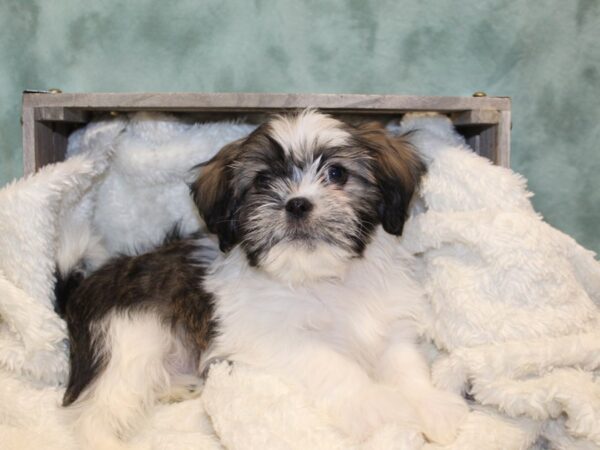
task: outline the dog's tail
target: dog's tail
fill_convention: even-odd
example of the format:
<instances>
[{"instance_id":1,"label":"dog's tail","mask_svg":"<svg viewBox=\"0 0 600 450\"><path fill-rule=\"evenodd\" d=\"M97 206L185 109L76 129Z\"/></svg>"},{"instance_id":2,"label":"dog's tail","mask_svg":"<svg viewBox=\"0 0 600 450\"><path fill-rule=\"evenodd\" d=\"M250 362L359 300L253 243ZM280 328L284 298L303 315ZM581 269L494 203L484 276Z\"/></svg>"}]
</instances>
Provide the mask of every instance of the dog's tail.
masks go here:
<instances>
[{"instance_id":1,"label":"dog's tail","mask_svg":"<svg viewBox=\"0 0 600 450\"><path fill-rule=\"evenodd\" d=\"M55 311L61 318L65 318L67 304L72 294L77 288L83 279L84 277L84 273L78 269L68 273L65 277L58 268L55 273L56 280L54 288L55 300Z\"/></svg>"},{"instance_id":2,"label":"dog's tail","mask_svg":"<svg viewBox=\"0 0 600 450\"><path fill-rule=\"evenodd\" d=\"M54 291L55 297L55 311L64 318L69 299L82 281L89 270L99 266L108 258L108 254L101 241L100 237L94 233L89 223L74 222L66 223L62 226L59 237L56 256L55 281Z\"/></svg>"}]
</instances>

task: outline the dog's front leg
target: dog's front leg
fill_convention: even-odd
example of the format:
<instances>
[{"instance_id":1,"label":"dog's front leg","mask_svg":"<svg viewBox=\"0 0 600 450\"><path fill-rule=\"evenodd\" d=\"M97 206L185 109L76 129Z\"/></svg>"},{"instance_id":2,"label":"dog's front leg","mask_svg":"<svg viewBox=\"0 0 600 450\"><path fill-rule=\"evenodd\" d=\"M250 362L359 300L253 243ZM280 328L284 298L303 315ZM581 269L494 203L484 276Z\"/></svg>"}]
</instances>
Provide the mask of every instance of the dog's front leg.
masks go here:
<instances>
[{"instance_id":1,"label":"dog's front leg","mask_svg":"<svg viewBox=\"0 0 600 450\"><path fill-rule=\"evenodd\" d=\"M394 424L412 433L419 434L419 428L415 410L402 396L398 391L391 387L376 383L358 363L324 343L317 340L310 340L296 346L293 354L286 355L285 362L278 359L278 364L282 362L285 364L282 368L286 376L301 382L315 402L328 412L334 425L353 438L361 440L366 439L386 424Z\"/></svg>"},{"instance_id":2,"label":"dog's front leg","mask_svg":"<svg viewBox=\"0 0 600 450\"><path fill-rule=\"evenodd\" d=\"M424 356L420 351L416 343L417 337L414 322L406 320L400 320L394 327L389 339L387 347L378 361L375 368L375 377L382 383L396 388L413 405L417 412L420 420L421 430L430 441L442 444L451 443L456 437L459 428L468 413L468 407L464 399L456 394L438 389L431 382L430 371Z\"/></svg>"}]
</instances>

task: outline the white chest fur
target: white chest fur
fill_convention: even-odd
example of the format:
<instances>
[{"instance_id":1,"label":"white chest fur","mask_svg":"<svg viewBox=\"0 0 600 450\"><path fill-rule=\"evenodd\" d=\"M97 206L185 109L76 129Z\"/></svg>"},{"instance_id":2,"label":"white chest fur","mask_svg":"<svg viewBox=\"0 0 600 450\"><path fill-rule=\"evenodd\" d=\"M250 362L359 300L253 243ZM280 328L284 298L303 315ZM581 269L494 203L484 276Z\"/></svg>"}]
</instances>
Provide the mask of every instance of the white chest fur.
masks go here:
<instances>
[{"instance_id":1,"label":"white chest fur","mask_svg":"<svg viewBox=\"0 0 600 450\"><path fill-rule=\"evenodd\" d=\"M219 325L219 334L209 358L213 356L222 357L270 369L290 367L303 349L313 345L326 346L359 364L366 372L370 371L386 346L390 331L401 319L407 327L406 335L417 334L417 326L424 304L420 290L410 276L412 260L402 249L396 238L379 229L363 258L350 261L344 279L328 279L297 285L288 285L248 265L245 257L239 249L235 249L217 265L207 280L207 288L216 294L216 315Z\"/></svg>"}]
</instances>

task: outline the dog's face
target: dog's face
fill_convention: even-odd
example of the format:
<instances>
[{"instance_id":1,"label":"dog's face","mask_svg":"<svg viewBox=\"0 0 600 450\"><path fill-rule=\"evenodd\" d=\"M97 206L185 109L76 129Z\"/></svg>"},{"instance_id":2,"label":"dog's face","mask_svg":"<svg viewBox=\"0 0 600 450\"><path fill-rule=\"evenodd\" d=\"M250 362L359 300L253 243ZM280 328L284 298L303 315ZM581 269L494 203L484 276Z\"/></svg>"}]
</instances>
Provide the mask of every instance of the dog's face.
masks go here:
<instances>
[{"instance_id":1,"label":"dog's face","mask_svg":"<svg viewBox=\"0 0 600 450\"><path fill-rule=\"evenodd\" d=\"M349 261L362 255L376 227L381 224L388 233L400 235L407 216L409 204L425 167L410 145L401 139L389 136L381 127L370 125L354 128L328 116L314 111L306 111L299 114L275 117L262 125L247 137L226 146L204 166L199 178L191 187L195 201L210 231L218 235L222 252L240 244L250 264L286 281L296 282L308 279L339 276Z\"/></svg>"}]
</instances>

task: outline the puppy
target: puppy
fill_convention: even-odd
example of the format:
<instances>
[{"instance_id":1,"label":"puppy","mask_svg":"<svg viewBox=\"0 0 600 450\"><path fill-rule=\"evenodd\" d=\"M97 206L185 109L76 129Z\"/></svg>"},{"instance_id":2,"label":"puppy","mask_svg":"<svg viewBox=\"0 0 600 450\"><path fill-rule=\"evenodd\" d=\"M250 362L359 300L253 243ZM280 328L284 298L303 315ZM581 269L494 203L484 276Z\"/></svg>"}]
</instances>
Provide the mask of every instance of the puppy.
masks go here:
<instances>
[{"instance_id":1,"label":"puppy","mask_svg":"<svg viewBox=\"0 0 600 450\"><path fill-rule=\"evenodd\" d=\"M218 237L220 254L202 237L173 240L152 253L112 260L62 297L71 343L71 370L63 405L77 409L78 427L88 447L106 447L126 440L140 425L149 407L160 398L181 399L196 394L200 376L215 357L252 365L303 386L342 432L361 440L385 424L399 424L422 432L432 442L449 443L468 410L462 398L432 386L427 364L416 343L425 320L425 300L411 273L412 260L398 243L413 195L426 168L414 150L401 138L391 136L374 124L355 128L311 109L298 114L274 117L245 138L228 145L201 169L200 177L191 186L192 195L209 231Z\"/></svg>"}]
</instances>

